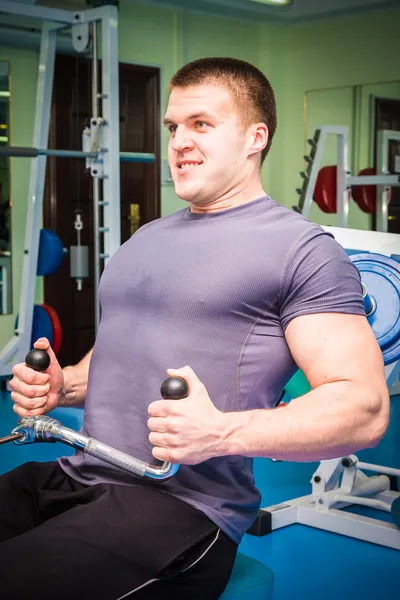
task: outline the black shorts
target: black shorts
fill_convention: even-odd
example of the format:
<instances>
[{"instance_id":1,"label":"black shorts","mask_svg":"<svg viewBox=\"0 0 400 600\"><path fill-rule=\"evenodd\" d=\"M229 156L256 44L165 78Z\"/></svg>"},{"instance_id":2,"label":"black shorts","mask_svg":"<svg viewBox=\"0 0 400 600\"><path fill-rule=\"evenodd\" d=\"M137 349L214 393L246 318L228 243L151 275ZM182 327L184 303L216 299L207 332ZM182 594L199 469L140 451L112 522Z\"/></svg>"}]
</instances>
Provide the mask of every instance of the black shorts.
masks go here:
<instances>
[{"instance_id":1,"label":"black shorts","mask_svg":"<svg viewBox=\"0 0 400 600\"><path fill-rule=\"evenodd\" d=\"M44 463L27 463L0 477L0 600L40 599L45 600L120 600L127 598L138 600L217 600L228 583L238 546L201 512L188 504L161 491L156 482L138 479L137 486L102 484L86 487L67 476L56 462Z\"/></svg>"}]
</instances>

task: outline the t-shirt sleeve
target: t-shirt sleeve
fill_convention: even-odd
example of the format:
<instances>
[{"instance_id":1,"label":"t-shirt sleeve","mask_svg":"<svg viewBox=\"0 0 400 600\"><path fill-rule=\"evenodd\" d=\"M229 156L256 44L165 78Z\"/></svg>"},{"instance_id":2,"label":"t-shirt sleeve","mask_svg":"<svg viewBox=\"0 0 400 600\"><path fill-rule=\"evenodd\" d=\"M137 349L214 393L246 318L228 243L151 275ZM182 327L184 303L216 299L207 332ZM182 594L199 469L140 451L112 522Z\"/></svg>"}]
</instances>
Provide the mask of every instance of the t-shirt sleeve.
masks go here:
<instances>
[{"instance_id":1,"label":"t-shirt sleeve","mask_svg":"<svg viewBox=\"0 0 400 600\"><path fill-rule=\"evenodd\" d=\"M328 312L365 315L360 274L344 250L331 235L321 229L314 228L301 235L289 250L286 257L281 278L280 299L280 312L281 324L284 332L292 319L298 316L307 314Z\"/></svg>"}]
</instances>

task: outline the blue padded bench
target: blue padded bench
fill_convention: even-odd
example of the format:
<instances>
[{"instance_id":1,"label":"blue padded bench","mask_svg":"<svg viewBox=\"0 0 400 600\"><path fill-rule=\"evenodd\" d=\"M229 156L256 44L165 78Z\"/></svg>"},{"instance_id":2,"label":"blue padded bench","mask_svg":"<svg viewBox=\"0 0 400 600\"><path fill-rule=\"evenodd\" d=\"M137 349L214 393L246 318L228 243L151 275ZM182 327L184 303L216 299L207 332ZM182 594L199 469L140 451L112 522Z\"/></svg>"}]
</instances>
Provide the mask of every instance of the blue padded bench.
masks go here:
<instances>
[{"instance_id":1,"label":"blue padded bench","mask_svg":"<svg viewBox=\"0 0 400 600\"><path fill-rule=\"evenodd\" d=\"M219 600L269 600L273 597L274 581L274 574L269 568L262 563L241 553L238 553L230 580L224 592Z\"/></svg>"}]
</instances>

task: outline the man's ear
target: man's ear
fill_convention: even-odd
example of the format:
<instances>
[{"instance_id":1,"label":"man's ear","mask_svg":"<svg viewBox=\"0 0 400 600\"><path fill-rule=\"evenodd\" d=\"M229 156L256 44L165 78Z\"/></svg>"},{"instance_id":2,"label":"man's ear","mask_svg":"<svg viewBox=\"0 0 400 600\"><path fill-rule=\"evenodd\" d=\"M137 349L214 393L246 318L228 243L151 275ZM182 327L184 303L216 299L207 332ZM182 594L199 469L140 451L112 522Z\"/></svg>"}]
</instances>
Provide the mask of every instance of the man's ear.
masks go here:
<instances>
[{"instance_id":1,"label":"man's ear","mask_svg":"<svg viewBox=\"0 0 400 600\"><path fill-rule=\"evenodd\" d=\"M248 150L249 156L260 152L267 146L268 140L268 129L266 123L259 123L253 124L249 130L249 141Z\"/></svg>"}]
</instances>

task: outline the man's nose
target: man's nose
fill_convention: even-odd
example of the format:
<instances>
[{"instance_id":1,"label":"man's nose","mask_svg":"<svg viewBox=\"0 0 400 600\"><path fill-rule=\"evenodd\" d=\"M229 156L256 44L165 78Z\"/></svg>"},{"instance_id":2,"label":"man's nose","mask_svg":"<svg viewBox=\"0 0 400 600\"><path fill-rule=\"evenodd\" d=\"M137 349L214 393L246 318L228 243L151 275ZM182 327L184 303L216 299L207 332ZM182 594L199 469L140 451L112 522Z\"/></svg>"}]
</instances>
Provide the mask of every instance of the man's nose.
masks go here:
<instances>
[{"instance_id":1,"label":"man's nose","mask_svg":"<svg viewBox=\"0 0 400 600\"><path fill-rule=\"evenodd\" d=\"M181 152L188 149L192 149L194 145L193 141L190 136L188 131L183 127L181 128L178 126L172 139L172 146L173 150L177 152Z\"/></svg>"}]
</instances>

